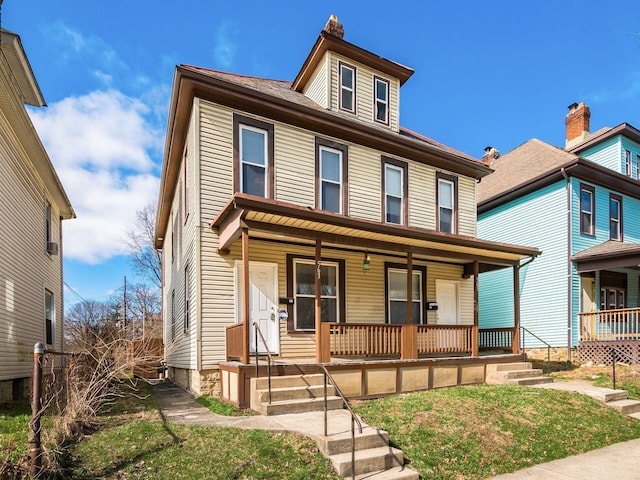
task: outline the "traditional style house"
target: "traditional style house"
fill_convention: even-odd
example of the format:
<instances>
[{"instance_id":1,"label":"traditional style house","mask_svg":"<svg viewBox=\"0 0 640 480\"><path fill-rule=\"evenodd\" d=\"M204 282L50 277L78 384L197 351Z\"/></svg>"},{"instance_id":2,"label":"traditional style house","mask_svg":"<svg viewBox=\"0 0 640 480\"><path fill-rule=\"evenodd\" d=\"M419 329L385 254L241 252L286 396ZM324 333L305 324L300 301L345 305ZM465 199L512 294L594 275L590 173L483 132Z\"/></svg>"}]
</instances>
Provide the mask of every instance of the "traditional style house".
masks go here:
<instances>
[{"instance_id":1,"label":"traditional style house","mask_svg":"<svg viewBox=\"0 0 640 480\"><path fill-rule=\"evenodd\" d=\"M444 384L484 382L484 365L478 357L479 337L476 302L478 272L496 268L517 272L518 264L539 254L538 249L476 239L476 184L492 170L478 160L400 126L400 88L414 73L410 68L385 59L344 40L342 27L333 16L321 32L293 82L262 79L185 65L176 67L170 111L156 225L156 247L163 251L163 286L166 358L172 380L196 392L209 392L221 385L223 397L243 406L248 402L246 388L256 366L248 368L251 353L276 355L279 364L309 365L319 361L331 365L346 395L358 396L428 388ZM428 355L447 355L463 359L435 373L425 362ZM508 350L518 348L512 334Z\"/></svg>"},{"instance_id":2,"label":"traditional style house","mask_svg":"<svg viewBox=\"0 0 640 480\"><path fill-rule=\"evenodd\" d=\"M35 343L42 342L49 348L61 350L63 346L62 220L75 217L73 209L47 154L30 120L24 104L42 107L45 103L22 46L19 36L1 29L0 82L0 231L0 371L0 402L24 396L33 367L33 348Z\"/></svg>"},{"instance_id":3,"label":"traditional style house","mask_svg":"<svg viewBox=\"0 0 640 480\"><path fill-rule=\"evenodd\" d=\"M639 353L634 341L640 339L639 317L640 239L640 131L625 123L613 128L604 128L590 134L590 109L584 104L571 104L566 119L566 147L562 149L536 139L530 140L489 164L495 171L478 185L478 231L480 237L537 245L545 254L524 269L520 279L521 325L532 333L525 336L530 347L566 347L567 358L571 359L572 350L580 344L580 360L603 360L611 356L607 349L594 341L614 340L629 353ZM492 328L511 325L512 302L501 293L507 277L499 271L480 275L480 326Z\"/></svg>"}]
</instances>

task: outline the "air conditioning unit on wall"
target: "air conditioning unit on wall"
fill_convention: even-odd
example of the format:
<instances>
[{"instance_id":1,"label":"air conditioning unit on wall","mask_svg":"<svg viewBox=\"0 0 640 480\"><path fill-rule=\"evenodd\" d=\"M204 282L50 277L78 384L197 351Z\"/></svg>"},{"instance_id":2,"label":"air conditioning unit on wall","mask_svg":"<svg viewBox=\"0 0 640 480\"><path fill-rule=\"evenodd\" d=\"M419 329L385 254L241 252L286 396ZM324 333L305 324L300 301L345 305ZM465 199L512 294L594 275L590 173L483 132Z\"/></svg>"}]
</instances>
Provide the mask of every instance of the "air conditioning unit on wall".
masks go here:
<instances>
[{"instance_id":1,"label":"air conditioning unit on wall","mask_svg":"<svg viewBox=\"0 0 640 480\"><path fill-rule=\"evenodd\" d=\"M46 246L47 248L47 252L51 255L58 255L59 247L58 249L58 244L54 242L48 242Z\"/></svg>"}]
</instances>

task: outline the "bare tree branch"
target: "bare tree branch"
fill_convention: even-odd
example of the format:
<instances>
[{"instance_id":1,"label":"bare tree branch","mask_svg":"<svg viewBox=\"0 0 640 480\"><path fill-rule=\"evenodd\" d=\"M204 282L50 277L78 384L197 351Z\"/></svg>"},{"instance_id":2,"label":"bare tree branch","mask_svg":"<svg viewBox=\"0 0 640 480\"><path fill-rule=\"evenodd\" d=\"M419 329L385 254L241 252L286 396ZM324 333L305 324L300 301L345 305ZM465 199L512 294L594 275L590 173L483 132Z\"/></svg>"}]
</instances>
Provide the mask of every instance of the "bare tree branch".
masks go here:
<instances>
[{"instance_id":1,"label":"bare tree branch","mask_svg":"<svg viewBox=\"0 0 640 480\"><path fill-rule=\"evenodd\" d=\"M162 284L161 259L161 251L154 249L154 239L156 212L152 204L149 204L136 212L136 224L128 230L125 242L127 251L131 258L132 263L135 270L140 276L146 278L160 289Z\"/></svg>"}]
</instances>

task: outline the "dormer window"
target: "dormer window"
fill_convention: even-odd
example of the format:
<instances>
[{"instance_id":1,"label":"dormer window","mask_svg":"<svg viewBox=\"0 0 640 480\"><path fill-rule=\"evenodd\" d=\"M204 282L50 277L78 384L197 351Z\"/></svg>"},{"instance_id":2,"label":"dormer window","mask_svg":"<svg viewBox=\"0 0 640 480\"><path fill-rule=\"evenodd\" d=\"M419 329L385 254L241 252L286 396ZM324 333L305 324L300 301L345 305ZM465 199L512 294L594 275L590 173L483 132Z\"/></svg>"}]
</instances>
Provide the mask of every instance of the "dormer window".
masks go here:
<instances>
[{"instance_id":1,"label":"dormer window","mask_svg":"<svg viewBox=\"0 0 640 480\"><path fill-rule=\"evenodd\" d=\"M348 112L355 113L355 100L356 92L355 87L356 69L346 64L339 62L340 78L340 109Z\"/></svg>"},{"instance_id":2,"label":"dormer window","mask_svg":"<svg viewBox=\"0 0 640 480\"><path fill-rule=\"evenodd\" d=\"M375 111L375 121L387 125L389 124L389 82L379 77L374 77L374 91L375 103L374 107Z\"/></svg>"}]
</instances>

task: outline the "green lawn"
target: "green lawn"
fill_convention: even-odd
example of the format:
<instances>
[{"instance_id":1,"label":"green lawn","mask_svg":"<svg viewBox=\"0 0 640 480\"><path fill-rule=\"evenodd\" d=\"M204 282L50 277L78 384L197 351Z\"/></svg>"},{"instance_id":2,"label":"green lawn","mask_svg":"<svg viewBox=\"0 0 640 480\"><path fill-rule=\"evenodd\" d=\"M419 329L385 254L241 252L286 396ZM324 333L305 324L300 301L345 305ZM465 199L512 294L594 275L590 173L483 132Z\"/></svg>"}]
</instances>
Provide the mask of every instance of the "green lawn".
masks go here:
<instances>
[{"instance_id":1,"label":"green lawn","mask_svg":"<svg viewBox=\"0 0 640 480\"><path fill-rule=\"evenodd\" d=\"M482 479L501 473L510 472L545 462L635 438L640 438L640 422L620 414L587 397L570 393L544 389L526 388L509 385L482 385L436 390L414 394L388 397L374 401L358 402L354 408L369 423L388 431L393 444L402 449L412 468L418 470L424 479Z\"/></svg>"},{"instance_id":2,"label":"green lawn","mask_svg":"<svg viewBox=\"0 0 640 480\"><path fill-rule=\"evenodd\" d=\"M502 385L494 386L481 385L437 390L353 403L356 410L369 423L389 431L392 444L402 449L411 467L419 471L423 479L481 479L634 438L640 438L640 422L622 415L584 396L559 391ZM149 388L145 383L136 394L120 399L108 413L98 418L96 428L68 449L67 462L74 479L248 479L338 479L327 460L320 454L312 441L292 433L274 433L215 427L190 427L164 422ZM9 441L24 453L28 420L28 404L0 413L0 445L6 449ZM213 409L221 408L218 402L202 399ZM627 380L633 383L636 375Z\"/></svg>"}]
</instances>

